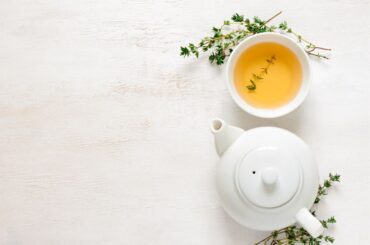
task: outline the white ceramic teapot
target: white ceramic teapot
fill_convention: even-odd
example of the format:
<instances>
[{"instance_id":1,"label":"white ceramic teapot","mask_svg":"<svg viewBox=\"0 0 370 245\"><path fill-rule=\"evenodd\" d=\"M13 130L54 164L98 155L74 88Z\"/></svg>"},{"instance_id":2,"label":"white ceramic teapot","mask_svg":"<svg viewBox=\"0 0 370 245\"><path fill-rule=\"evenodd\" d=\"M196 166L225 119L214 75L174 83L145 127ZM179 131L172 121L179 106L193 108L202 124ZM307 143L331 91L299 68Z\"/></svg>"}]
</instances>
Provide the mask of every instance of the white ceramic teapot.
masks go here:
<instances>
[{"instance_id":1,"label":"white ceramic teapot","mask_svg":"<svg viewBox=\"0 0 370 245\"><path fill-rule=\"evenodd\" d=\"M214 119L211 123L211 130L215 137L216 149L221 158L217 171L217 185L223 207L228 214L239 223L251 229L267 231L283 228L297 222L313 237L319 236L324 229L320 222L309 211L314 202L319 187L318 170L311 151L308 147L299 137L288 131L274 127L260 127L245 131L241 129L227 124L222 119Z\"/></svg>"}]
</instances>

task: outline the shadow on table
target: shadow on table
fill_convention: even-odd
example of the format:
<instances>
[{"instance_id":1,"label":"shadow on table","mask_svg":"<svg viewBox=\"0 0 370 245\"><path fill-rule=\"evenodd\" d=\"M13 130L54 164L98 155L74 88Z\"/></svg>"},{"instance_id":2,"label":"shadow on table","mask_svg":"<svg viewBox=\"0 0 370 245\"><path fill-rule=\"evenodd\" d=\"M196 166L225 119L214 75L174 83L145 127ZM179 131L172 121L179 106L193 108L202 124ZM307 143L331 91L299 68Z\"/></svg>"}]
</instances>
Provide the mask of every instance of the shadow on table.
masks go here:
<instances>
[{"instance_id":1,"label":"shadow on table","mask_svg":"<svg viewBox=\"0 0 370 245\"><path fill-rule=\"evenodd\" d=\"M225 115L225 121L231 124L246 130L251 129L256 127L269 126L279 127L290 131L294 133L299 135L299 131L300 131L303 120L304 120L303 115L306 108L305 103L304 103L294 111L284 116L277 118L269 119L259 118L254 116L247 113L241 109L233 102L232 109L228 103L228 109L225 107L222 108L221 115Z\"/></svg>"}]
</instances>

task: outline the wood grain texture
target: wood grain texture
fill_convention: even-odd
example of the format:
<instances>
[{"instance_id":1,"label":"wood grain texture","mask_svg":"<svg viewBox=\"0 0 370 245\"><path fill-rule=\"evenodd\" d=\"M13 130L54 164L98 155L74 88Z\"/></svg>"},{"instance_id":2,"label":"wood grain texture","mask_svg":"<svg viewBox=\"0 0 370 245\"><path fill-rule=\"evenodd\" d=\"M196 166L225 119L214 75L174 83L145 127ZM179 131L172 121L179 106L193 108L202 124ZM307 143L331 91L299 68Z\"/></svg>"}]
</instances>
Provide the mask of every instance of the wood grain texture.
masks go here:
<instances>
[{"instance_id":1,"label":"wood grain texture","mask_svg":"<svg viewBox=\"0 0 370 245\"><path fill-rule=\"evenodd\" d=\"M246 129L264 125L273 125L288 129L302 137L313 149L320 165L320 176L325 177L330 171L343 174L343 181L320 206L319 217L337 216L338 223L331 232L336 237L338 245L353 244L369 244L369 47L369 2L365 0L246 1L226 0L204 1L160 0L156 1L134 0L48 0L2 0L0 7L0 244L10 245L105 244L197 244L201 245L251 244L267 234L243 228L230 219L222 210L215 188L215 168L218 158L213 147L213 139L208 129L209 118L217 116ZM286 117L270 120L258 119L243 113L232 101L227 91L224 79L224 68L214 68L207 63L207 58L203 57L197 62L191 59L186 60L178 56L178 47L190 41L196 41L215 25L235 12L268 17L279 10L285 10L281 20L285 19L311 41L333 48L332 60L323 62L312 59L313 87L305 103L296 111Z\"/></svg>"}]
</instances>

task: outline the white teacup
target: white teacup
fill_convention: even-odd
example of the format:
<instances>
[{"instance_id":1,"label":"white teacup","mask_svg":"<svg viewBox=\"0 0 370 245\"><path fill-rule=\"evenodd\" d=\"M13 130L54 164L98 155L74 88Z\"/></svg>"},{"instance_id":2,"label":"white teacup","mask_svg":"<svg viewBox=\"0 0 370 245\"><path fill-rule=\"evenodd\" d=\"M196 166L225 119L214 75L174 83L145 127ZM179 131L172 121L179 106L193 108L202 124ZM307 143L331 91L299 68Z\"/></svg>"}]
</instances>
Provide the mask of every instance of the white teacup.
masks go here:
<instances>
[{"instance_id":1,"label":"white teacup","mask_svg":"<svg viewBox=\"0 0 370 245\"><path fill-rule=\"evenodd\" d=\"M276 33L260 33L252 36L246 39L239 44L232 53L227 63L227 72L226 76L228 88L232 97L238 106L245 111L255 116L265 118L276 118L288 114L299 106L303 102L307 95L310 87L310 70L308 56L301 46L294 40L282 34ZM234 71L236 63L243 52L250 47L263 42L270 42L282 45L289 49L295 54L301 65L302 69L302 79L300 89L294 98L286 104L277 108L270 109L256 108L241 98L235 86L234 79Z\"/></svg>"}]
</instances>

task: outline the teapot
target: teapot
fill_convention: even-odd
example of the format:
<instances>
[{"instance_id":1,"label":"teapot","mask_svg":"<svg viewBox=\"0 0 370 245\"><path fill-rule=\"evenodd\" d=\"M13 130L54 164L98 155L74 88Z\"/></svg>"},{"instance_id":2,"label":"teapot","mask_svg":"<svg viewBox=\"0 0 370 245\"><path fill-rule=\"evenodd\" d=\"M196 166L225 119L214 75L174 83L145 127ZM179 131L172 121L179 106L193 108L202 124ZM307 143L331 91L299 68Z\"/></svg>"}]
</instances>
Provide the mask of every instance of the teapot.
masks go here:
<instances>
[{"instance_id":1,"label":"teapot","mask_svg":"<svg viewBox=\"0 0 370 245\"><path fill-rule=\"evenodd\" d=\"M289 131L275 127L260 127L251 129L247 131L227 124L222 119L214 119L211 123L211 130L214 135L216 150L220 157L216 175L218 192L224 209L234 220L244 226L255 230L268 231L280 229L298 222L311 236L317 237L325 230L320 222L309 210L314 203L319 185L318 169L311 151L305 142Z\"/></svg>"}]
</instances>

